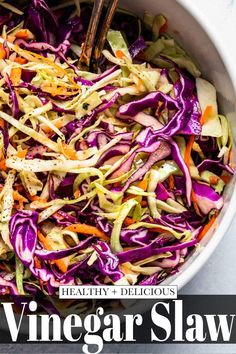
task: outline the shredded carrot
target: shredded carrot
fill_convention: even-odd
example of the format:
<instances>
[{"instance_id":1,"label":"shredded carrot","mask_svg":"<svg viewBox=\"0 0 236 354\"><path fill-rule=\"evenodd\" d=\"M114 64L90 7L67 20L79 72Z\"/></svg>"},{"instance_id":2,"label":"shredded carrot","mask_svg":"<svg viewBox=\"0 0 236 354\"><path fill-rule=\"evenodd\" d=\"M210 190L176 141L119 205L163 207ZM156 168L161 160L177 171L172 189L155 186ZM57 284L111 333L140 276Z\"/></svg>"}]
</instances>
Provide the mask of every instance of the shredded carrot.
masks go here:
<instances>
[{"instance_id":1,"label":"shredded carrot","mask_svg":"<svg viewBox=\"0 0 236 354\"><path fill-rule=\"evenodd\" d=\"M17 56L14 60L14 62L24 65L22 64L26 64L28 62L27 59L23 58L18 56L18 58Z\"/></svg>"},{"instance_id":2,"label":"shredded carrot","mask_svg":"<svg viewBox=\"0 0 236 354\"><path fill-rule=\"evenodd\" d=\"M123 273L128 274L130 274L130 266L128 264L124 263L120 265L120 269Z\"/></svg>"},{"instance_id":3,"label":"shredded carrot","mask_svg":"<svg viewBox=\"0 0 236 354\"><path fill-rule=\"evenodd\" d=\"M58 119L54 122L53 123L55 127L59 129L63 127L64 122L63 118L59 118L61 119ZM52 133L52 129L48 126L44 124L41 127L44 132L48 134L51 134Z\"/></svg>"},{"instance_id":4,"label":"shredded carrot","mask_svg":"<svg viewBox=\"0 0 236 354\"><path fill-rule=\"evenodd\" d=\"M191 135L188 142L186 146L186 148L184 156L184 160L188 168L190 167L191 155L191 151L195 140L195 136L193 135Z\"/></svg>"},{"instance_id":5,"label":"shredded carrot","mask_svg":"<svg viewBox=\"0 0 236 354\"><path fill-rule=\"evenodd\" d=\"M43 85L45 84L41 84L41 89L43 89L43 91L49 93L53 96L61 95L72 96L79 92L77 91L79 90L73 91L68 91L67 88L49 84Z\"/></svg>"},{"instance_id":6,"label":"shredded carrot","mask_svg":"<svg viewBox=\"0 0 236 354\"><path fill-rule=\"evenodd\" d=\"M126 55L122 52L124 51L118 50L115 52L115 54L118 59L121 59Z\"/></svg>"},{"instance_id":7,"label":"shredded carrot","mask_svg":"<svg viewBox=\"0 0 236 354\"><path fill-rule=\"evenodd\" d=\"M44 203L48 202L47 201L47 199L40 198L39 196L35 195L36 196L32 196L28 194L27 193L27 197L33 202L34 201L38 201Z\"/></svg>"},{"instance_id":8,"label":"shredded carrot","mask_svg":"<svg viewBox=\"0 0 236 354\"><path fill-rule=\"evenodd\" d=\"M202 240L203 238L214 223L218 215L219 214L215 213L208 222L203 228L199 234L197 238L198 241Z\"/></svg>"},{"instance_id":9,"label":"shredded carrot","mask_svg":"<svg viewBox=\"0 0 236 354\"><path fill-rule=\"evenodd\" d=\"M109 241L109 238L101 231L97 228L93 226L90 225L77 223L78 224L73 224L66 227L65 230L66 230L83 234L92 235L100 238L106 241Z\"/></svg>"},{"instance_id":10,"label":"shredded carrot","mask_svg":"<svg viewBox=\"0 0 236 354\"><path fill-rule=\"evenodd\" d=\"M59 269L60 269L62 273L65 273L67 270L69 263L69 258L67 257L62 258L57 260L55 260L55 263ZM45 238L43 234L39 231L38 232L38 237L40 241L47 250L54 250L53 243L50 239Z\"/></svg>"},{"instance_id":11,"label":"shredded carrot","mask_svg":"<svg viewBox=\"0 0 236 354\"><path fill-rule=\"evenodd\" d=\"M44 244L45 244L47 240L46 240L44 235L43 235L39 230L37 234L40 241L41 242Z\"/></svg>"},{"instance_id":12,"label":"shredded carrot","mask_svg":"<svg viewBox=\"0 0 236 354\"><path fill-rule=\"evenodd\" d=\"M3 44L0 43L0 59L5 59L6 57L6 51L3 45Z\"/></svg>"},{"instance_id":13,"label":"shredded carrot","mask_svg":"<svg viewBox=\"0 0 236 354\"><path fill-rule=\"evenodd\" d=\"M137 187L143 190L144 191L148 190L147 189L148 183L147 179L144 179L138 183Z\"/></svg>"},{"instance_id":14,"label":"shredded carrot","mask_svg":"<svg viewBox=\"0 0 236 354\"><path fill-rule=\"evenodd\" d=\"M124 225L127 226L134 224L136 222L133 218L127 217L126 217L124 221Z\"/></svg>"},{"instance_id":15,"label":"shredded carrot","mask_svg":"<svg viewBox=\"0 0 236 354\"><path fill-rule=\"evenodd\" d=\"M138 91L141 91L142 87L142 80L140 79L138 79L137 87Z\"/></svg>"},{"instance_id":16,"label":"shredded carrot","mask_svg":"<svg viewBox=\"0 0 236 354\"><path fill-rule=\"evenodd\" d=\"M18 39L27 39L28 36L27 29L22 29L18 30L15 34L15 37Z\"/></svg>"},{"instance_id":17,"label":"shredded carrot","mask_svg":"<svg viewBox=\"0 0 236 354\"><path fill-rule=\"evenodd\" d=\"M57 266L61 271L61 272L65 273L67 271L69 263L69 259L67 258L61 258L63 259L55 260L55 263Z\"/></svg>"},{"instance_id":18,"label":"shredded carrot","mask_svg":"<svg viewBox=\"0 0 236 354\"><path fill-rule=\"evenodd\" d=\"M43 131L47 134L49 135L47 136L50 136L52 132L52 129L49 127L45 125L41 127Z\"/></svg>"},{"instance_id":19,"label":"shredded carrot","mask_svg":"<svg viewBox=\"0 0 236 354\"><path fill-rule=\"evenodd\" d=\"M201 213L199 208L198 205L196 196L192 188L191 195L191 199L193 203L193 206L197 215L201 216Z\"/></svg>"},{"instance_id":20,"label":"shredded carrot","mask_svg":"<svg viewBox=\"0 0 236 354\"><path fill-rule=\"evenodd\" d=\"M4 121L1 117L0 122L0 128L4 129L5 125L4 126Z\"/></svg>"},{"instance_id":21,"label":"shredded carrot","mask_svg":"<svg viewBox=\"0 0 236 354\"><path fill-rule=\"evenodd\" d=\"M39 269L41 268L41 264L38 258L36 256L34 259L36 268L40 268Z\"/></svg>"},{"instance_id":22,"label":"shredded carrot","mask_svg":"<svg viewBox=\"0 0 236 354\"><path fill-rule=\"evenodd\" d=\"M24 203L28 202L28 200L24 197L17 191L13 191L13 198L14 200L19 202L19 207L17 208L22 209L23 209L24 205Z\"/></svg>"},{"instance_id":23,"label":"shredded carrot","mask_svg":"<svg viewBox=\"0 0 236 354\"><path fill-rule=\"evenodd\" d=\"M175 183L173 175L170 175L169 178L169 187L170 189L174 189L175 185Z\"/></svg>"},{"instance_id":24,"label":"shredded carrot","mask_svg":"<svg viewBox=\"0 0 236 354\"><path fill-rule=\"evenodd\" d=\"M200 124L203 125L208 119L212 114L213 112L213 107L210 105L206 107L204 111L202 116L200 118Z\"/></svg>"},{"instance_id":25,"label":"shredded carrot","mask_svg":"<svg viewBox=\"0 0 236 354\"><path fill-rule=\"evenodd\" d=\"M15 34L15 37L18 39L22 39L26 40L30 39L34 39L34 35L27 29L22 29L18 30Z\"/></svg>"},{"instance_id":26,"label":"shredded carrot","mask_svg":"<svg viewBox=\"0 0 236 354\"><path fill-rule=\"evenodd\" d=\"M63 119L60 119L58 120L54 123L55 127L59 128L58 129L62 128L62 127L64 123Z\"/></svg>"},{"instance_id":27,"label":"shredded carrot","mask_svg":"<svg viewBox=\"0 0 236 354\"><path fill-rule=\"evenodd\" d=\"M7 37L7 41L11 43L13 43L15 41L16 37L13 35L8 35Z\"/></svg>"},{"instance_id":28,"label":"shredded carrot","mask_svg":"<svg viewBox=\"0 0 236 354\"><path fill-rule=\"evenodd\" d=\"M80 195L80 190L79 189L77 190L73 193L74 197L74 198L78 198Z\"/></svg>"},{"instance_id":29,"label":"shredded carrot","mask_svg":"<svg viewBox=\"0 0 236 354\"><path fill-rule=\"evenodd\" d=\"M209 181L210 179L210 184L215 185L218 183L219 178L216 176L210 176Z\"/></svg>"},{"instance_id":30,"label":"shredded carrot","mask_svg":"<svg viewBox=\"0 0 236 354\"><path fill-rule=\"evenodd\" d=\"M19 151L16 156L20 158L25 158L27 154L28 150L29 149L26 149Z\"/></svg>"},{"instance_id":31,"label":"shredded carrot","mask_svg":"<svg viewBox=\"0 0 236 354\"><path fill-rule=\"evenodd\" d=\"M121 269L122 273L129 275L131 274L136 275L137 275L137 272L131 270L132 265L128 263L125 263L120 266L120 271ZM125 250L133 249L133 247L132 247L128 249L128 246Z\"/></svg>"},{"instance_id":32,"label":"shredded carrot","mask_svg":"<svg viewBox=\"0 0 236 354\"><path fill-rule=\"evenodd\" d=\"M13 196L14 200L24 203L22 202L28 202L28 200L17 191L13 191Z\"/></svg>"},{"instance_id":33,"label":"shredded carrot","mask_svg":"<svg viewBox=\"0 0 236 354\"><path fill-rule=\"evenodd\" d=\"M77 154L75 150L67 145L68 144L62 143L63 148L63 152L66 157L73 160L77 160Z\"/></svg>"},{"instance_id":34,"label":"shredded carrot","mask_svg":"<svg viewBox=\"0 0 236 354\"><path fill-rule=\"evenodd\" d=\"M188 168L189 169L190 169L191 157L191 153L193 145L195 140L195 136L193 135L191 135L188 142L186 146L186 148L184 156L184 160ZM201 216L201 212L200 211L197 203L197 199L195 194L193 190L192 189L191 195L191 199L193 203L194 208L197 214L197 215Z\"/></svg>"},{"instance_id":35,"label":"shredded carrot","mask_svg":"<svg viewBox=\"0 0 236 354\"><path fill-rule=\"evenodd\" d=\"M15 68L13 68L11 69L10 78L14 86L17 86L19 83L21 79L22 69L19 67Z\"/></svg>"},{"instance_id":36,"label":"shredded carrot","mask_svg":"<svg viewBox=\"0 0 236 354\"><path fill-rule=\"evenodd\" d=\"M7 167L6 168L6 163L5 159L4 159L0 161L0 170L6 171Z\"/></svg>"}]
</instances>

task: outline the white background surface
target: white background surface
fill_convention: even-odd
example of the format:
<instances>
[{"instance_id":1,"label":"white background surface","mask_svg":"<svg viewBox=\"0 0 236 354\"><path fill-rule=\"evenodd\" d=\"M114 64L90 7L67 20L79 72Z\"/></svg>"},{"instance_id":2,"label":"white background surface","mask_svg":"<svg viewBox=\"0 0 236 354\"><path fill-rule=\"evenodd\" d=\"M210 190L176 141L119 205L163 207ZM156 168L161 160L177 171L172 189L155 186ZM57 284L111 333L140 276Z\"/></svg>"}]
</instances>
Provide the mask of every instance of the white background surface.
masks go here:
<instances>
[{"instance_id":1,"label":"white background surface","mask_svg":"<svg viewBox=\"0 0 236 354\"><path fill-rule=\"evenodd\" d=\"M236 294L236 217L229 230L213 255L192 281L185 286L180 293L185 294ZM183 4L193 2L195 7L198 7L203 13L207 14L209 20L215 28L218 34L219 39L224 47L227 54L236 70L236 0L178 0ZM176 345L176 344L137 345L123 346L119 345L106 346L104 352L109 353L135 353L180 354L236 354L236 345L232 345L228 344L224 345L209 345L205 344L199 345ZM60 353L80 353L80 345L31 345L27 345L1 345L0 349L0 353Z\"/></svg>"}]
</instances>

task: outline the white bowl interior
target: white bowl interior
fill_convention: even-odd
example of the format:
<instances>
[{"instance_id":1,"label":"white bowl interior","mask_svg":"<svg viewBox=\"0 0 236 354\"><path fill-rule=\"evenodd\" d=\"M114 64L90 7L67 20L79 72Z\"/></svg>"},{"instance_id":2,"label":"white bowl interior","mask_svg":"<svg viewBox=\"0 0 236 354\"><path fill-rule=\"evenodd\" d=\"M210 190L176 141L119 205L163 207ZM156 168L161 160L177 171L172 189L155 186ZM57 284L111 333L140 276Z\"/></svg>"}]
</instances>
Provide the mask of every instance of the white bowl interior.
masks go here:
<instances>
[{"instance_id":1,"label":"white bowl interior","mask_svg":"<svg viewBox=\"0 0 236 354\"><path fill-rule=\"evenodd\" d=\"M182 46L197 62L202 72L203 77L213 83L217 90L218 96L219 111L227 116L231 123L234 142L236 138L236 96L228 69L224 64L224 57L223 59L220 44L215 37L213 38L211 30L211 37L207 34L208 30L203 28L199 22L204 23L201 17L196 17L197 15L192 7L189 3L189 11L182 6L179 2L171 0L148 0L142 1L122 0L120 3L122 7L130 10L137 14L142 18L144 11L154 14L163 13L168 19L168 31ZM218 218L217 222L203 239L201 243L201 247L193 253L181 268L180 272L175 275L168 278L163 284L177 284L179 288L188 282L201 267L211 254L224 235L233 217L236 206L235 177L227 187L224 193L224 206Z\"/></svg>"}]
</instances>

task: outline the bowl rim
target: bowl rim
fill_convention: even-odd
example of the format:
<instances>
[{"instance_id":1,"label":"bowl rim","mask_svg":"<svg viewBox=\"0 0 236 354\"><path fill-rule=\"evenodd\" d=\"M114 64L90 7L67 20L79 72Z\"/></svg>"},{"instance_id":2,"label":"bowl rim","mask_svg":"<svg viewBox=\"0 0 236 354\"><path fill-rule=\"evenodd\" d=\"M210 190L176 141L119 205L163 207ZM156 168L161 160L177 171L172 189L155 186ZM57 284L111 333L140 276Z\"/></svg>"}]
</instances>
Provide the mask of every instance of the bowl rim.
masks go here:
<instances>
[{"instance_id":1,"label":"bowl rim","mask_svg":"<svg viewBox=\"0 0 236 354\"><path fill-rule=\"evenodd\" d=\"M179 290L193 278L211 256L216 248L225 236L227 231L229 228L236 212L236 185L235 185L227 207L227 212L224 216L206 245L204 245L200 252L196 256L190 264L179 274L177 273L170 282L162 282L170 285L177 285L178 289ZM234 95L236 98L236 70L233 70L231 62L230 56L221 39L218 38L213 23L207 19L204 13L192 2L188 2L185 0L177 0L178 3L190 14L206 33L217 51L225 67L225 69L229 76L233 89ZM190 258L194 257L193 253Z\"/></svg>"}]
</instances>

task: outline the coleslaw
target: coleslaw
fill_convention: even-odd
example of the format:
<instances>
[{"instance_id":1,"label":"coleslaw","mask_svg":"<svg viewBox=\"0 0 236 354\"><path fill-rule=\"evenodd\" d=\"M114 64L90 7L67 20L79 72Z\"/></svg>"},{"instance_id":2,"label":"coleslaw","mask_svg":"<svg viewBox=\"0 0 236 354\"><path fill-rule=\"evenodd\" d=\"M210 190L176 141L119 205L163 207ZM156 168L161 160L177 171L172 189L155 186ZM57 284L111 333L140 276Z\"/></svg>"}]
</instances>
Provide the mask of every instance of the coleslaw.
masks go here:
<instances>
[{"instance_id":1,"label":"coleslaw","mask_svg":"<svg viewBox=\"0 0 236 354\"><path fill-rule=\"evenodd\" d=\"M78 64L91 10L90 6L77 2L63 2L53 8L45 0L33 0L16 8L13 2L0 2L0 231L0 290L2 294L34 294L40 292L51 295L56 294L60 285L104 284L113 285L156 285L175 272L195 248L215 221L224 203L222 194L234 171L232 164L232 141L229 123L226 117L218 113L216 88L202 77L198 66L168 33L167 19L162 15L152 16L145 12L143 22L132 14L118 10L109 32L98 74L83 70Z\"/></svg>"}]
</instances>

